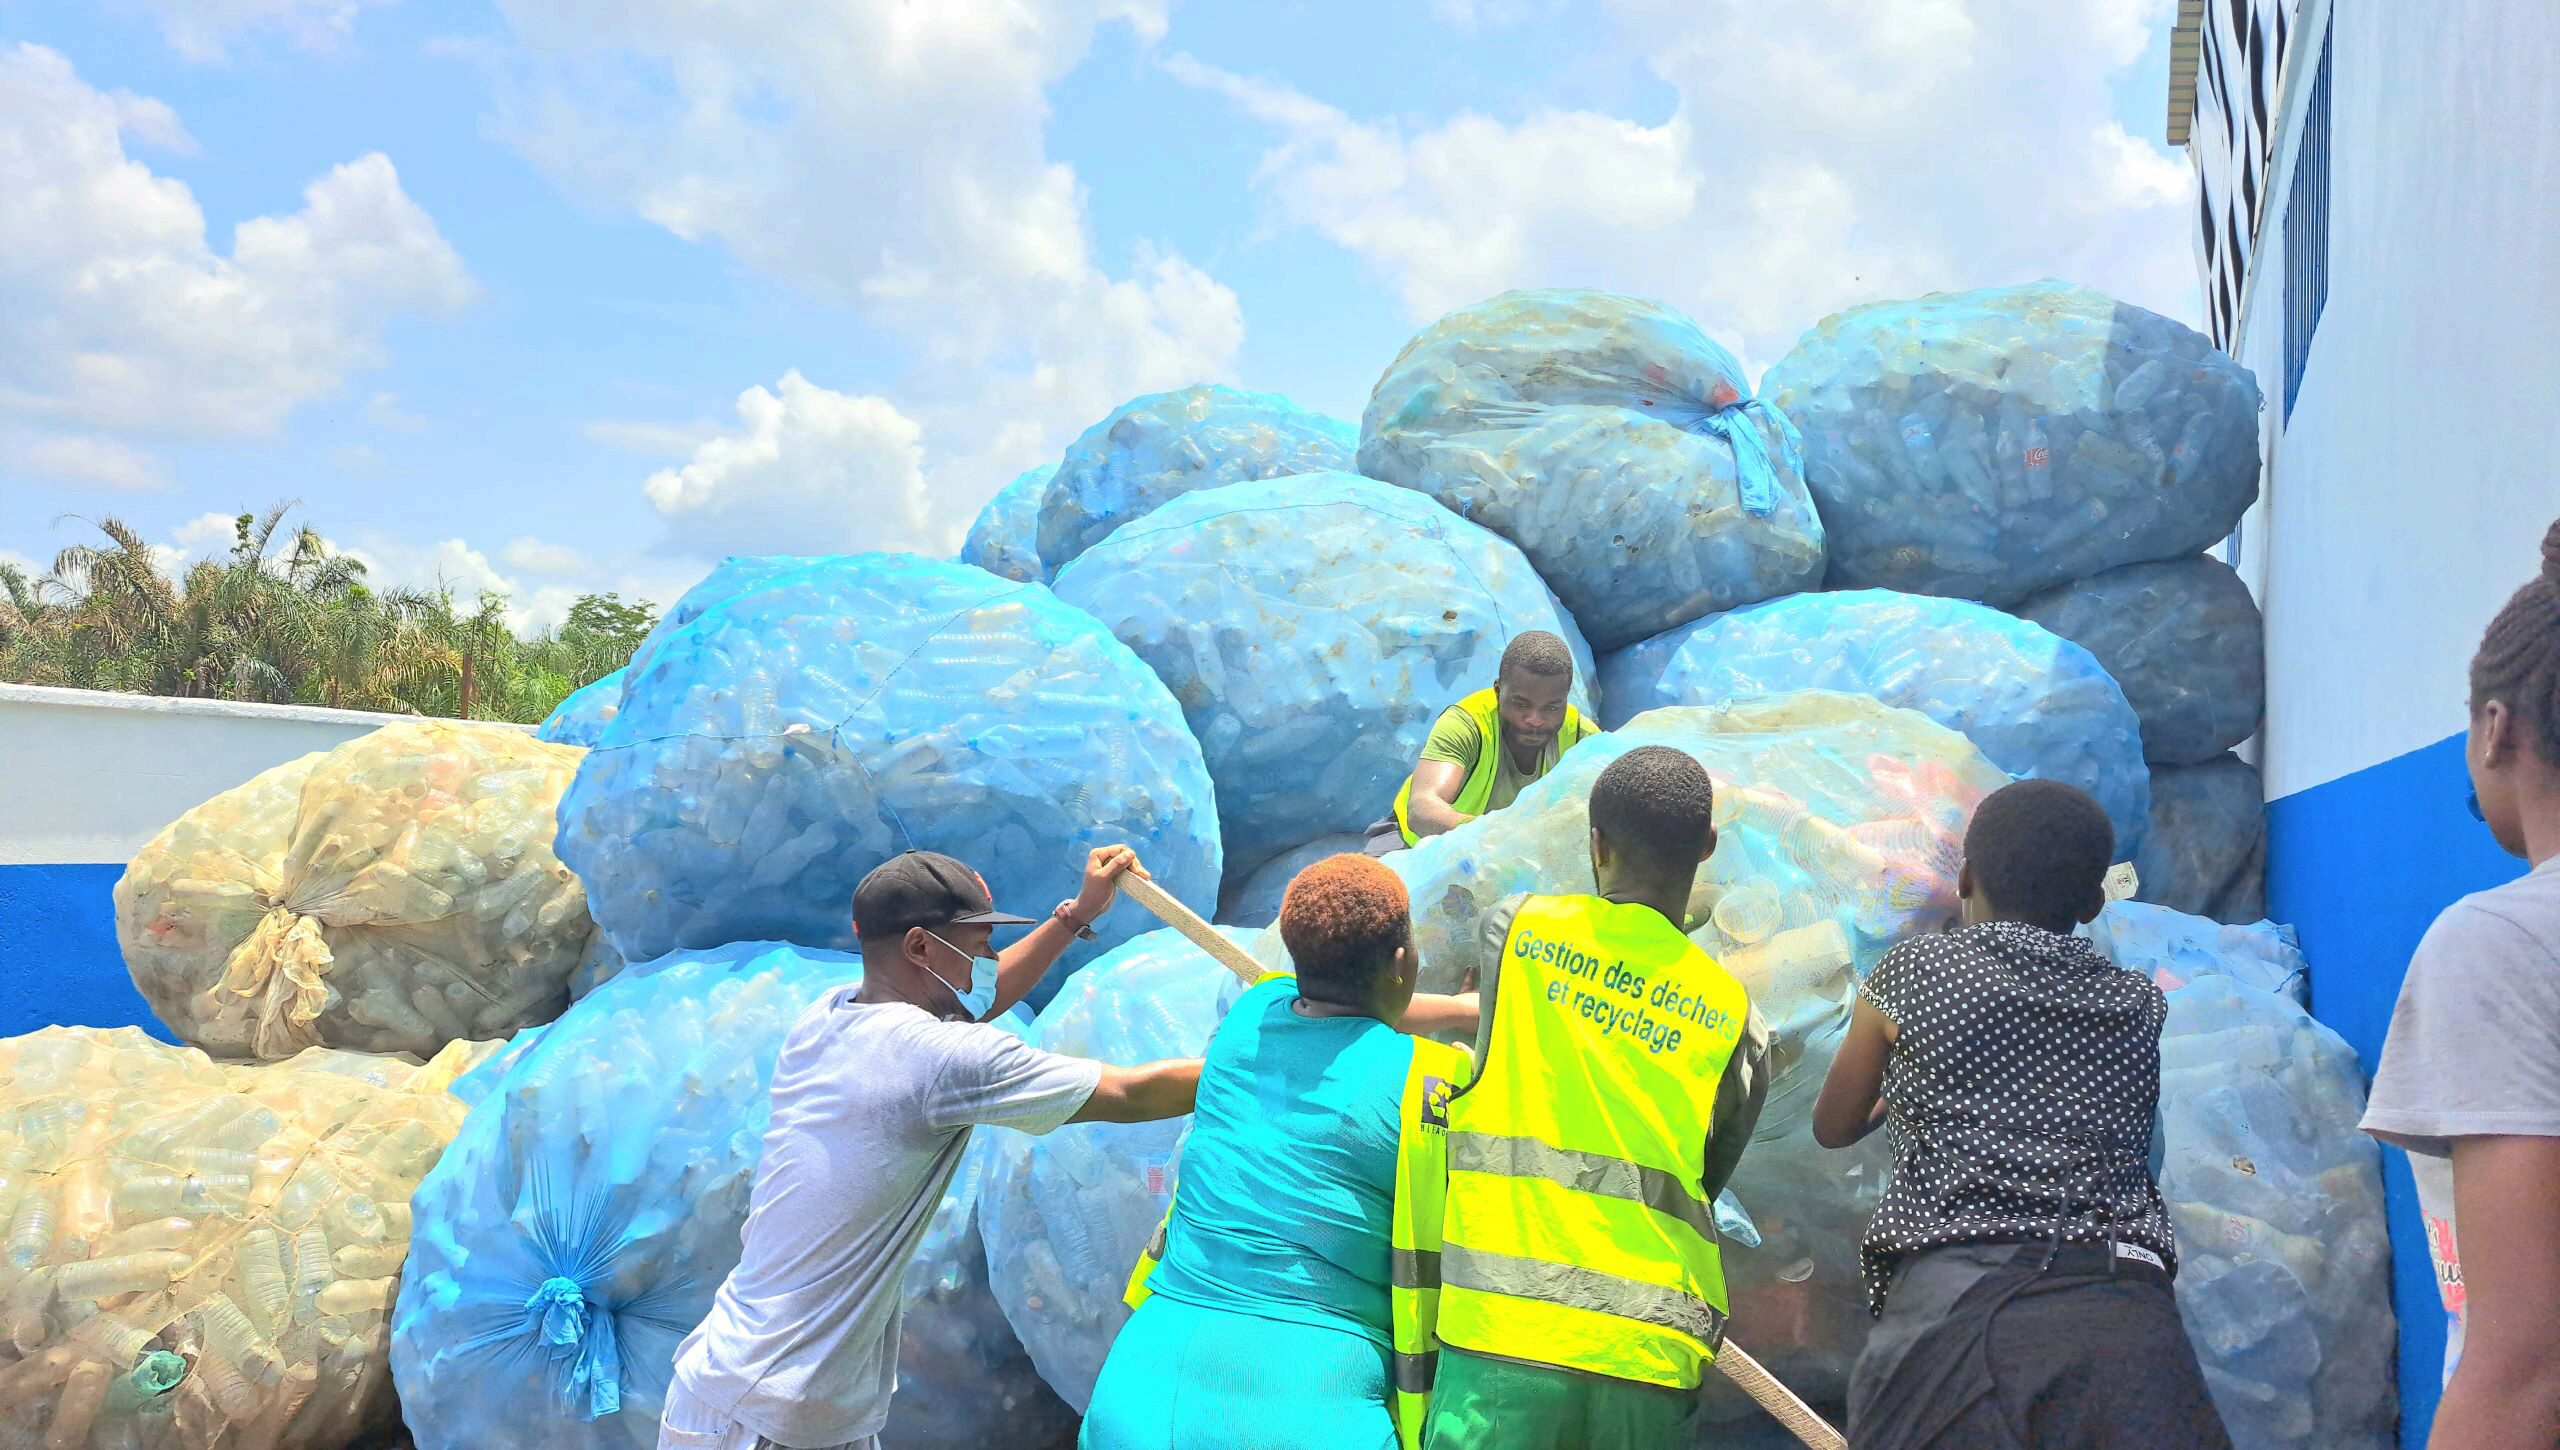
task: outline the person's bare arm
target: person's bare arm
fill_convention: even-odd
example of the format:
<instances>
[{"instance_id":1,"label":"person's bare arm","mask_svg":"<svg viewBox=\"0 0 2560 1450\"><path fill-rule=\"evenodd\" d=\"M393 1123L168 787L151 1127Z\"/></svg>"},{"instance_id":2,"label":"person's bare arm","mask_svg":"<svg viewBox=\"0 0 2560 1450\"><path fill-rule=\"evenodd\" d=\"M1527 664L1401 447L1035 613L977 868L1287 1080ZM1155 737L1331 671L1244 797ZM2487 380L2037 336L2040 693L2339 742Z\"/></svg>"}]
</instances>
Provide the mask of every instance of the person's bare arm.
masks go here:
<instances>
[{"instance_id":1,"label":"person's bare arm","mask_svg":"<svg viewBox=\"0 0 2560 1450\"><path fill-rule=\"evenodd\" d=\"M1472 1040L1479 1026L1480 997L1471 991L1458 994L1415 993L1403 1018L1395 1025L1403 1032L1421 1036L1463 1035Z\"/></svg>"},{"instance_id":2,"label":"person's bare arm","mask_svg":"<svg viewBox=\"0 0 2560 1450\"><path fill-rule=\"evenodd\" d=\"M1128 1067L1103 1064L1099 1083L1084 1105L1069 1119L1069 1123L1098 1122L1127 1123L1152 1122L1193 1112L1203 1061L1193 1058L1164 1060Z\"/></svg>"},{"instance_id":3,"label":"person's bare arm","mask_svg":"<svg viewBox=\"0 0 2560 1450\"><path fill-rule=\"evenodd\" d=\"M2560 1137L2495 1136L2454 1138L2455 1237L2461 1257L2466 1299L2464 1349L2434 1420L2429 1450L2551 1450L2560 1436L2560 1280Z\"/></svg>"},{"instance_id":4,"label":"person's bare arm","mask_svg":"<svg viewBox=\"0 0 2560 1450\"><path fill-rule=\"evenodd\" d=\"M1467 766L1455 762L1425 759L1418 763L1411 777L1411 788L1407 806L1407 821L1416 837L1426 838L1450 831L1476 817L1456 810L1452 803L1465 784L1469 772Z\"/></svg>"},{"instance_id":5,"label":"person's bare arm","mask_svg":"<svg viewBox=\"0 0 2560 1450\"><path fill-rule=\"evenodd\" d=\"M996 1017L1024 998L1084 928L1094 925L1116 900L1117 878L1126 871L1149 877L1131 847L1110 845L1089 851L1080 893L1065 905L1065 915L1054 914L998 954L998 991L988 1017Z\"/></svg>"},{"instance_id":6,"label":"person's bare arm","mask_svg":"<svg viewBox=\"0 0 2560 1450\"><path fill-rule=\"evenodd\" d=\"M1884 1121L1888 1109L1880 1094L1885 1067L1896 1033L1892 1022L1863 994L1856 1000L1851 1023L1832 1063L1813 1109L1813 1133L1818 1144L1829 1149L1845 1148L1862 1140Z\"/></svg>"}]
</instances>

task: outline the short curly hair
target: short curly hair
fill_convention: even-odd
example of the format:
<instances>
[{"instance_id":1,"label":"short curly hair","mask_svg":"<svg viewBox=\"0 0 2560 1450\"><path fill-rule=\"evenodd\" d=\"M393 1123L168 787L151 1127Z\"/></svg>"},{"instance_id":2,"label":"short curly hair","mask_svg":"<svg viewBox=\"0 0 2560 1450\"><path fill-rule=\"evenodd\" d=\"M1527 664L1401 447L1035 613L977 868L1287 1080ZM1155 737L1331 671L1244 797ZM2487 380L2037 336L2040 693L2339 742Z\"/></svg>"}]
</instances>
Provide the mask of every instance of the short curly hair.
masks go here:
<instances>
[{"instance_id":1,"label":"short curly hair","mask_svg":"<svg viewBox=\"0 0 2560 1450\"><path fill-rule=\"evenodd\" d=\"M1543 678L1573 677L1574 661L1569 647L1557 633L1541 630L1530 630L1513 637L1506 647L1497 670L1497 679L1515 679L1524 676Z\"/></svg>"},{"instance_id":2,"label":"short curly hair","mask_svg":"<svg viewBox=\"0 0 2560 1450\"><path fill-rule=\"evenodd\" d=\"M1604 768L1592 787L1588 806L1590 824L1618 851L1649 869L1687 868L1700 862L1714 838L1713 782L1704 767L1684 752L1664 745L1642 745L1627 751Z\"/></svg>"},{"instance_id":3,"label":"short curly hair","mask_svg":"<svg viewBox=\"0 0 2560 1450\"><path fill-rule=\"evenodd\" d=\"M1381 861L1361 853L1328 856L1304 868L1287 886L1278 920L1282 940L1296 969L1302 995L1315 1000L1345 1005L1363 1005L1373 997L1379 975L1389 967L1396 949L1411 946L1410 897L1402 880Z\"/></svg>"},{"instance_id":4,"label":"short curly hair","mask_svg":"<svg viewBox=\"0 0 2560 1450\"><path fill-rule=\"evenodd\" d=\"M1963 849L1976 887L1999 913L2062 933L2072 932L2088 909L2103 898L2104 878L2115 853L2115 831L2105 811L2088 792L2062 781L2031 779L2014 782L1987 795L1976 808L1965 834Z\"/></svg>"}]
</instances>

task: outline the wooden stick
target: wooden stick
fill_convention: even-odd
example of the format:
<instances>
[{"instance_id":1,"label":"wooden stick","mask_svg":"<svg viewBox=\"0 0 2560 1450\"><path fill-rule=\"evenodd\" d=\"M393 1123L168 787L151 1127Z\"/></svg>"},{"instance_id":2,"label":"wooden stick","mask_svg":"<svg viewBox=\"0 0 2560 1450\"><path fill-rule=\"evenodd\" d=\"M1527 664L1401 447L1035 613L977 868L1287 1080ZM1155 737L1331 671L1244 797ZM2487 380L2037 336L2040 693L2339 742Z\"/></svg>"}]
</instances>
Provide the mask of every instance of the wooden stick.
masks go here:
<instances>
[{"instance_id":1,"label":"wooden stick","mask_svg":"<svg viewBox=\"0 0 2560 1450\"><path fill-rule=\"evenodd\" d=\"M1739 1346L1728 1339L1714 1359L1716 1367L1811 1450L1846 1450L1846 1439ZM1150 879L1126 873L1118 878L1119 889L1250 985L1271 971Z\"/></svg>"}]
</instances>

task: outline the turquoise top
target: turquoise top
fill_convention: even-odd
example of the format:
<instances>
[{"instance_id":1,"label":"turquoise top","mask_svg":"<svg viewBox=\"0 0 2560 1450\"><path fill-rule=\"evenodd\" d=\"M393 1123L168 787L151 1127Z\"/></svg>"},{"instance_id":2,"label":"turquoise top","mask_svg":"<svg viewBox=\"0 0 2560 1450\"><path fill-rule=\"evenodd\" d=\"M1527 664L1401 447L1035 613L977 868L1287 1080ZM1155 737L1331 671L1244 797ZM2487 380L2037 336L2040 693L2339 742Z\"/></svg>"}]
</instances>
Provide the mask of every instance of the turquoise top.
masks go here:
<instances>
[{"instance_id":1,"label":"turquoise top","mask_svg":"<svg viewBox=\"0 0 2560 1450\"><path fill-rule=\"evenodd\" d=\"M1183 1147L1166 1254L1148 1284L1155 1293L1193 1305L1354 1332L1390 1347L1390 1242L1401 1094L1413 1051L1412 1038L1366 1016L1314 1017L1295 1011L1296 979L1282 977L1250 989L1238 999L1208 1044L1191 1132Z\"/></svg>"}]
</instances>

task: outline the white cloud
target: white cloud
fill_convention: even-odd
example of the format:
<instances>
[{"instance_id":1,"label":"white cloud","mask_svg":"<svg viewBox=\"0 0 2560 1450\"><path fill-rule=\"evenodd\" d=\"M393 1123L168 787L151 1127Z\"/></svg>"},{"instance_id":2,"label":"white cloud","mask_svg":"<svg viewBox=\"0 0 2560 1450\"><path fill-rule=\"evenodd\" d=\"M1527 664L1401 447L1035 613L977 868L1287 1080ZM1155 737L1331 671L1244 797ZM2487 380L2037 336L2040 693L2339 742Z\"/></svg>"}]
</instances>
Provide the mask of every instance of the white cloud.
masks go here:
<instances>
[{"instance_id":1,"label":"white cloud","mask_svg":"<svg viewBox=\"0 0 2560 1450\"><path fill-rule=\"evenodd\" d=\"M9 449L9 463L15 471L54 483L92 486L122 492L152 492L167 486L167 475L157 459L107 438L85 435L61 435L35 438Z\"/></svg>"},{"instance_id":2,"label":"white cloud","mask_svg":"<svg viewBox=\"0 0 2560 1450\"><path fill-rule=\"evenodd\" d=\"M2191 194L2185 166L2114 121L2111 85L2168 17L2169 0L1806 0L1780 7L1735 0L1608 0L1613 45L1651 69L1678 97L1673 115L1654 127L1592 110L1539 110L1513 121L1466 113L1424 124L1358 119L1289 88L1173 57L1165 65L1180 79L1221 93L1277 134L1256 184L1281 221L1314 230L1361 256L1396 290L1416 322L1513 286L1595 286L1667 299L1764 366L1821 316L1857 301L2063 276L2179 317L2194 316L2195 290L2186 235Z\"/></svg>"},{"instance_id":3,"label":"white cloud","mask_svg":"<svg viewBox=\"0 0 2560 1450\"><path fill-rule=\"evenodd\" d=\"M718 433L713 425L683 426L638 421L597 420L584 424L583 433L588 440L602 446L641 455L681 459L689 457L701 444Z\"/></svg>"},{"instance_id":4,"label":"white cloud","mask_svg":"<svg viewBox=\"0 0 2560 1450\"><path fill-rule=\"evenodd\" d=\"M737 399L738 428L700 444L689 463L652 474L644 488L651 502L669 521L670 537L687 554L840 552L876 548L946 552L957 543L957 531L930 511L923 468L922 428L882 397L838 393L811 383L795 370L785 374L775 390L752 386Z\"/></svg>"},{"instance_id":5,"label":"white cloud","mask_svg":"<svg viewBox=\"0 0 2560 1450\"><path fill-rule=\"evenodd\" d=\"M362 410L364 418L375 427L394 432L415 432L424 429L427 420L421 415L402 406L396 395L386 391L373 394Z\"/></svg>"},{"instance_id":6,"label":"white cloud","mask_svg":"<svg viewBox=\"0 0 2560 1450\"><path fill-rule=\"evenodd\" d=\"M573 546L545 542L531 537L518 537L501 550L501 559L508 567L534 574L579 578L592 572L593 566L584 553Z\"/></svg>"},{"instance_id":7,"label":"white cloud","mask_svg":"<svg viewBox=\"0 0 2560 1450\"><path fill-rule=\"evenodd\" d=\"M181 525L172 534L173 541L185 553L196 556L206 556L230 550L238 538L236 516L208 511Z\"/></svg>"},{"instance_id":8,"label":"white cloud","mask_svg":"<svg viewBox=\"0 0 2560 1450\"><path fill-rule=\"evenodd\" d=\"M835 481L780 482L787 463L763 464L757 484L726 483L744 462L705 463L702 449L727 459L721 441L691 440L686 463L650 486L683 501L687 533L737 509L737 527L754 534L786 522L842 535L847 519L789 516L788 505L840 498L854 466L902 504L922 478L923 520L884 515L881 533L955 534L998 480L1057 452L1075 432L1133 394L1229 377L1243 336L1235 294L1182 257L1142 247L1124 270L1095 259L1077 175L1046 155L1047 88L1081 61L1101 26L1119 23L1148 41L1163 33L1165 0L1064 0L1043 6L963 0L928 5L706 6L686 0L500 0L519 46L493 61L500 133L565 190L599 206L632 212L685 239L721 246L750 266L854 309L912 345L915 368L887 400L837 407L838 423L863 435L860 465L833 464ZM672 441L602 423L589 436L645 451ZM669 482L709 468L723 483Z\"/></svg>"},{"instance_id":9,"label":"white cloud","mask_svg":"<svg viewBox=\"0 0 2560 1450\"><path fill-rule=\"evenodd\" d=\"M366 5L387 3L383 0L145 0L146 7L156 14L165 42L185 60L199 64L225 61L231 42L248 32L275 31L304 49L324 50L343 45L350 36L358 11Z\"/></svg>"},{"instance_id":10,"label":"white cloud","mask_svg":"<svg viewBox=\"0 0 2560 1450\"><path fill-rule=\"evenodd\" d=\"M329 455L331 465L343 474L362 477L379 477L392 471L391 465L376 449L364 444L349 444L336 449Z\"/></svg>"},{"instance_id":11,"label":"white cloud","mask_svg":"<svg viewBox=\"0 0 2560 1450\"><path fill-rule=\"evenodd\" d=\"M23 43L0 47L0 247L0 412L127 433L204 437L273 431L295 407L335 392L350 372L383 362L382 330L397 315L458 309L475 291L461 261L379 152L338 165L305 188L301 210L242 221L225 256L210 249L202 210L185 184L156 174L124 153L125 137L165 144L185 137L165 106L94 90L56 51Z\"/></svg>"}]
</instances>

